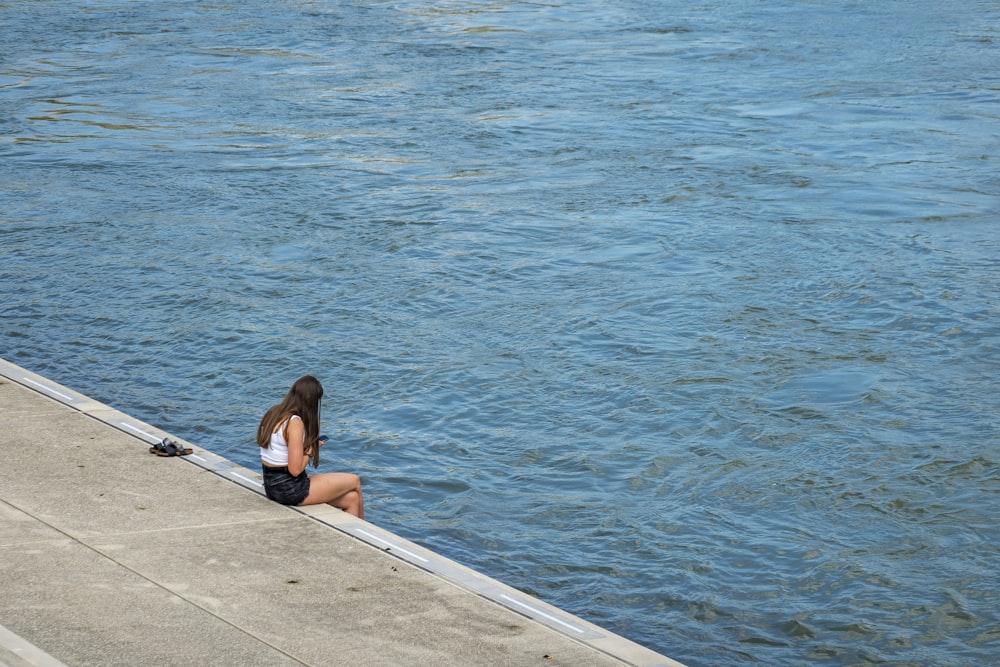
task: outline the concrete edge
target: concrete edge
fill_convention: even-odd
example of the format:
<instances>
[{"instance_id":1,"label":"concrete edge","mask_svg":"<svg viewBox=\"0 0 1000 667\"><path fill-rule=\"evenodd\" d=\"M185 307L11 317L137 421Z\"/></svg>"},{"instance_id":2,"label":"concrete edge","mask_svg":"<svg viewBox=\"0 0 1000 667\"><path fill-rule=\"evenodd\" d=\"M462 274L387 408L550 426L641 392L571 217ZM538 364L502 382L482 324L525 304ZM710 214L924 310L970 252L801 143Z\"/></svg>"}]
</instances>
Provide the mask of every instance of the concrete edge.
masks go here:
<instances>
[{"instance_id":1,"label":"concrete edge","mask_svg":"<svg viewBox=\"0 0 1000 667\"><path fill-rule=\"evenodd\" d=\"M67 667L64 663L56 659L0 624L0 667Z\"/></svg>"},{"instance_id":2,"label":"concrete edge","mask_svg":"<svg viewBox=\"0 0 1000 667\"><path fill-rule=\"evenodd\" d=\"M680 663L449 559L372 524L325 505L287 508L339 531L383 552L554 630L607 655L637 667L686 667ZM150 446L167 437L192 449L192 453L183 459L263 496L261 475L200 447L52 381L0 358L0 376L33 390L131 436ZM59 667L60 662L33 662L41 667ZM0 632L0 648L7 646L4 635ZM4 667L2 660L4 653L0 652L0 667Z\"/></svg>"}]
</instances>

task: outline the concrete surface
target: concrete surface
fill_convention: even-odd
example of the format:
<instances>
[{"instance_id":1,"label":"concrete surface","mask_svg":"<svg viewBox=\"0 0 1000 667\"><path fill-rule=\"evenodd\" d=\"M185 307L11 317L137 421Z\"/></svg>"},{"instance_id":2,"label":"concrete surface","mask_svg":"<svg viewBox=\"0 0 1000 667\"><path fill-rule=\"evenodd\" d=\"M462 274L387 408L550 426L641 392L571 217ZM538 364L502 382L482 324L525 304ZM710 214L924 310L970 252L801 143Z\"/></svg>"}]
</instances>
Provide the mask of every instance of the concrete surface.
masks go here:
<instances>
[{"instance_id":1,"label":"concrete surface","mask_svg":"<svg viewBox=\"0 0 1000 667\"><path fill-rule=\"evenodd\" d=\"M287 508L261 496L259 475L186 442L196 452L188 457L162 458L148 453L149 444L170 435L6 361L0 363L0 666L117 665L567 665L572 667L615 665L680 665L674 661L446 559L400 537L328 507Z\"/></svg>"}]
</instances>

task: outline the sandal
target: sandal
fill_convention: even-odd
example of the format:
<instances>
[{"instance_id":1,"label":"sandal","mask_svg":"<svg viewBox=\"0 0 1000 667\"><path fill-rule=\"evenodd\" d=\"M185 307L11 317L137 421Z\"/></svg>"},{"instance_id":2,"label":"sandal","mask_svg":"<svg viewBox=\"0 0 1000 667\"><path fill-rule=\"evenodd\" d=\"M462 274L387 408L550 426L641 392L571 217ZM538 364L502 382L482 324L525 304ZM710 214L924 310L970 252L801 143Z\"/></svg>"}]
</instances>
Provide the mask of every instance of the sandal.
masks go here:
<instances>
[{"instance_id":1,"label":"sandal","mask_svg":"<svg viewBox=\"0 0 1000 667\"><path fill-rule=\"evenodd\" d=\"M168 438L165 438L155 445L149 448L150 452L162 457L181 456L188 455L194 451L190 448L185 448Z\"/></svg>"}]
</instances>

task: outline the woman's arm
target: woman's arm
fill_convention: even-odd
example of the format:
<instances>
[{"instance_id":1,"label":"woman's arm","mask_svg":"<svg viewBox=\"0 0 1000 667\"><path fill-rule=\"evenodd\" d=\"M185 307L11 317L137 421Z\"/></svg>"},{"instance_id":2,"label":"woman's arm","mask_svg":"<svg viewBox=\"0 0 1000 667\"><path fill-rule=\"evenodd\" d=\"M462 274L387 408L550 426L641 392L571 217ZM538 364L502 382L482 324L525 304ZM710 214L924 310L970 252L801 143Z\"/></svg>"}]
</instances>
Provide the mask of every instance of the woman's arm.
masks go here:
<instances>
[{"instance_id":1,"label":"woman's arm","mask_svg":"<svg viewBox=\"0 0 1000 667\"><path fill-rule=\"evenodd\" d=\"M288 467L289 473L295 476L300 474L305 470L309 460L304 451L304 425L301 418L294 417L290 419L286 429L285 435L288 446Z\"/></svg>"}]
</instances>

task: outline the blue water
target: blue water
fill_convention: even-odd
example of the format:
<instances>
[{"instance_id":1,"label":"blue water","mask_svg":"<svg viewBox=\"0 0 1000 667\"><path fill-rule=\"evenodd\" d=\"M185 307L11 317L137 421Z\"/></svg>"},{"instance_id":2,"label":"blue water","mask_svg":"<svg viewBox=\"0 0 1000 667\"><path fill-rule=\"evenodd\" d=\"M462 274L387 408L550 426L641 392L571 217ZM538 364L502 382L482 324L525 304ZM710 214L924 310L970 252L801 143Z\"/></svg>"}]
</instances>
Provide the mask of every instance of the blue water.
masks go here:
<instances>
[{"instance_id":1,"label":"blue water","mask_svg":"<svg viewBox=\"0 0 1000 667\"><path fill-rule=\"evenodd\" d=\"M332 436L321 469L357 471L364 477L369 520L689 665L985 665L1000 656L1000 434L998 293L1000 289L1000 6L994 1L707 0L441 1L244 0L240 3L8 0L0 10L0 356L254 468L253 432L262 413L304 372L324 381L323 430Z\"/></svg>"}]
</instances>

